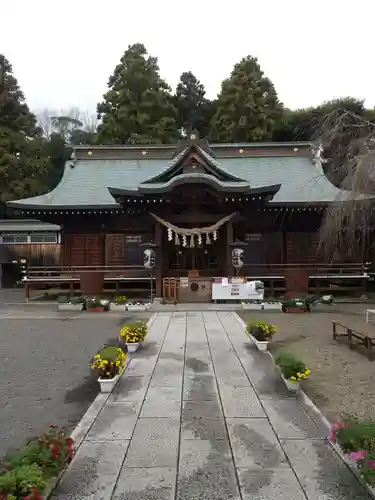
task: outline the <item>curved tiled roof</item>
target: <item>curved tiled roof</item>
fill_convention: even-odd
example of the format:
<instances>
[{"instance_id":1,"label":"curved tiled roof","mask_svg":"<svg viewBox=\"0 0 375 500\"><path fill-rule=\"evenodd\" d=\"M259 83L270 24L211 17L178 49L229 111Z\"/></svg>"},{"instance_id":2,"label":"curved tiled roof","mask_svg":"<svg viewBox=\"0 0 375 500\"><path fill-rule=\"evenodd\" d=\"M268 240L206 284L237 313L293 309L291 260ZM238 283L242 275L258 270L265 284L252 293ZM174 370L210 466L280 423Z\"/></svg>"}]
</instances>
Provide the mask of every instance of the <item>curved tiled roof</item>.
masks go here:
<instances>
[{"instance_id":1,"label":"curved tiled roof","mask_svg":"<svg viewBox=\"0 0 375 500\"><path fill-rule=\"evenodd\" d=\"M16 208L40 208L44 210L60 208L84 208L103 207L114 208L119 206L110 193L109 188L120 189L136 193L140 184L145 183L170 168L177 160L173 159L141 157L143 158L97 159L80 159L66 164L64 175L56 188L49 193L31 198L9 202L9 206ZM313 160L307 156L263 156L221 157L219 148L216 152L215 165L223 171L241 180L244 186L249 183L251 190L268 186L282 185L270 204L299 203L319 203L323 204L339 200L351 199L352 192L341 190L332 184L325 175L320 160ZM365 194L356 198L368 198Z\"/></svg>"}]
</instances>

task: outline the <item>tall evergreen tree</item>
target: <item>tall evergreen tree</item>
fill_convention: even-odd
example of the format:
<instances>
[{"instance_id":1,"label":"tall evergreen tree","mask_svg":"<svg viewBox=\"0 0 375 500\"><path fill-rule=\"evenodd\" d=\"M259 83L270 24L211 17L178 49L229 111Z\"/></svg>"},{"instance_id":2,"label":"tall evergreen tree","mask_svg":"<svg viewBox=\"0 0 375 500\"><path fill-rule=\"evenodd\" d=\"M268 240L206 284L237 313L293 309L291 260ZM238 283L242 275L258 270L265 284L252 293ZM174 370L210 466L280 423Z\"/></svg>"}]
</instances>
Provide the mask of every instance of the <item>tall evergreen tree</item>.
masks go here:
<instances>
[{"instance_id":1,"label":"tall evergreen tree","mask_svg":"<svg viewBox=\"0 0 375 500\"><path fill-rule=\"evenodd\" d=\"M255 57L248 56L235 65L230 77L224 81L218 98L217 109L212 121L211 140L222 142L247 142L266 141L272 138L273 131L282 113L283 108L278 98L274 87L271 81L265 77Z\"/></svg>"},{"instance_id":2,"label":"tall evergreen tree","mask_svg":"<svg viewBox=\"0 0 375 500\"><path fill-rule=\"evenodd\" d=\"M49 161L43 154L43 144L39 129L36 125L36 118L29 110L23 94L13 73L11 65L4 55L0 54L0 201L4 202L13 199L36 195L43 191L45 180L49 165Z\"/></svg>"},{"instance_id":3,"label":"tall evergreen tree","mask_svg":"<svg viewBox=\"0 0 375 500\"><path fill-rule=\"evenodd\" d=\"M108 83L109 90L104 96L104 101L97 105L98 118L103 119L98 129L98 142L103 144L166 143L173 143L177 141L179 135L176 120L177 115L169 88L165 81L160 77L157 59L148 55L145 47L141 44L136 44L129 47L123 55Z\"/></svg>"},{"instance_id":4,"label":"tall evergreen tree","mask_svg":"<svg viewBox=\"0 0 375 500\"><path fill-rule=\"evenodd\" d=\"M192 72L183 72L180 77L180 81L176 87L175 102L178 114L178 128L187 134L193 130L198 130L201 137L207 137L210 128L210 124L214 111L214 103L205 97L206 92L203 85L195 76Z\"/></svg>"}]
</instances>

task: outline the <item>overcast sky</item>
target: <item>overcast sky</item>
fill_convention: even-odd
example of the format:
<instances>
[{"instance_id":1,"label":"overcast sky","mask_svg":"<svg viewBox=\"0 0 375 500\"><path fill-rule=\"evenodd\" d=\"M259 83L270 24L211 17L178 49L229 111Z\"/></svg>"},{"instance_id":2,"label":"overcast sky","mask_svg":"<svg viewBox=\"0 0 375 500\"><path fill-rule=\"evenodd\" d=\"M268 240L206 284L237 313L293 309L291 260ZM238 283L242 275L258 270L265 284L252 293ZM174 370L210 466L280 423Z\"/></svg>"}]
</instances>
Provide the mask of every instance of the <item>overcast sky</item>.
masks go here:
<instances>
[{"instance_id":1,"label":"overcast sky","mask_svg":"<svg viewBox=\"0 0 375 500\"><path fill-rule=\"evenodd\" d=\"M367 106L375 106L374 64L373 60L375 1L371 0L342 1L338 0L233 0L229 1L217 0L184 1L172 0L61 0L2 0L0 8L0 51L9 59L30 106L34 110L46 107L57 109L79 106L82 110L95 111L95 106L105 91L108 78L128 45L138 42L144 43L150 54L158 57L162 77L174 88L182 72L191 70L205 86L209 97L214 98L220 90L221 81L229 75L235 63L248 54L258 57L263 71L273 81L280 98L286 106L294 108L316 105L325 100L347 95L366 99Z\"/></svg>"}]
</instances>

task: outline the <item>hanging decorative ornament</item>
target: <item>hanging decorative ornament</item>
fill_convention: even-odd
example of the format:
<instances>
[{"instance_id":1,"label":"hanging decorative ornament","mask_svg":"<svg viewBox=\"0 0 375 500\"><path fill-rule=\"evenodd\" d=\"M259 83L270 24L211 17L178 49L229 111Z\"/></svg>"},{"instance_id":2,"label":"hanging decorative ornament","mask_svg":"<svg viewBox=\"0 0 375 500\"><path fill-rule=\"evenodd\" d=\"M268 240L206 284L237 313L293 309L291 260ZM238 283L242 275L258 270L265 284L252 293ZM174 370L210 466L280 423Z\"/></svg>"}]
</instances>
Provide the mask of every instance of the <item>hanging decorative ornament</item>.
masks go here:
<instances>
[{"instance_id":1,"label":"hanging decorative ornament","mask_svg":"<svg viewBox=\"0 0 375 500\"><path fill-rule=\"evenodd\" d=\"M183 228L176 226L165 220L150 212L150 215L167 229L168 241L174 241L176 245L179 245L182 237L182 243L185 248L188 245L193 248L197 244L202 245L205 239L206 244L211 244L212 242L210 235L215 242L218 238L218 229L235 216L235 212L221 219L211 226L194 228Z\"/></svg>"}]
</instances>

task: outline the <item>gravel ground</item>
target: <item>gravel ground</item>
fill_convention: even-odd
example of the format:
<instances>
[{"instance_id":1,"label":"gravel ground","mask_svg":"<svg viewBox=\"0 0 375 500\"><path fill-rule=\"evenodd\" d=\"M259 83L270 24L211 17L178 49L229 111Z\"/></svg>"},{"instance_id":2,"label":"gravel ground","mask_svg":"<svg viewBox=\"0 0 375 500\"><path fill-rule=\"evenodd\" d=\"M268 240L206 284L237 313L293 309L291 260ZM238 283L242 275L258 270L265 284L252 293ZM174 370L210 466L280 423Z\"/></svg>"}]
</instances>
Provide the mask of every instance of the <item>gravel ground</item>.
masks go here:
<instances>
[{"instance_id":1,"label":"gravel ground","mask_svg":"<svg viewBox=\"0 0 375 500\"><path fill-rule=\"evenodd\" d=\"M0 458L10 449L22 445L27 438L40 433L50 424L55 424L74 428L97 394L99 387L96 378L90 373L89 364L91 356L105 343L116 340L120 328L127 320L148 318L150 314L119 316L113 316L109 313L104 315L74 319L68 317L55 319L0 319Z\"/></svg>"},{"instance_id":2,"label":"gravel ground","mask_svg":"<svg viewBox=\"0 0 375 500\"><path fill-rule=\"evenodd\" d=\"M238 314L246 321L260 320L271 322L277 326L278 330L270 346L272 353L283 347L301 357L308 365L312 372L308 381L303 384L306 392L329 420L333 421L339 414L346 413L356 414L362 417L374 417L373 407L375 398L375 363L368 360L366 351L360 345L351 351L348 346L347 339L332 340L332 319L360 330L364 323L364 312L366 308L375 308L375 305L362 305L347 304L334 306L317 306L311 313L301 314L288 314L269 312L262 312L242 311ZM375 335L375 325L373 329Z\"/></svg>"}]
</instances>

